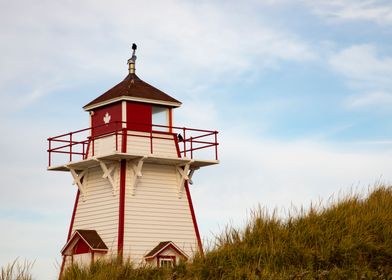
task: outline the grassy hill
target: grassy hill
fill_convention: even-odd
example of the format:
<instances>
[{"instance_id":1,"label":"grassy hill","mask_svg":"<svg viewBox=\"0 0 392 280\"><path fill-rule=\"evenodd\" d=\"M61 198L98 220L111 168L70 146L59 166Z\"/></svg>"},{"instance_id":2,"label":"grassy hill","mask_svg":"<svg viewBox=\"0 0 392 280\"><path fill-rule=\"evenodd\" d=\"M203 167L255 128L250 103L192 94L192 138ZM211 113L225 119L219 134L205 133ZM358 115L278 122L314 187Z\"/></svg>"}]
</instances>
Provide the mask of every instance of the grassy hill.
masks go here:
<instances>
[{"instance_id":1,"label":"grassy hill","mask_svg":"<svg viewBox=\"0 0 392 280\"><path fill-rule=\"evenodd\" d=\"M288 218L282 219L273 214L269 214L262 210L255 211L245 228L240 230L232 228L228 229L216 239L216 244L213 249L209 250L204 257L197 256L192 263L182 264L171 270L145 268L139 269L133 269L131 264L119 265L114 261L110 263L98 263L89 269L74 267L65 272L64 279L151 279L392 279L392 187L377 187L365 199L353 194L325 207L313 206L308 210L292 211Z\"/></svg>"},{"instance_id":2,"label":"grassy hill","mask_svg":"<svg viewBox=\"0 0 392 280\"><path fill-rule=\"evenodd\" d=\"M177 279L392 279L392 187L378 187L363 199L353 194L323 207L314 205L308 210L292 211L289 216L283 219L262 210L255 211L247 225L242 229L229 228L217 238L215 246L207 252L204 257L196 256L192 263L183 263L173 269L133 268L131 263L121 264L115 260L108 262L98 262L89 268L71 267L65 271L63 280L74 279Z\"/></svg>"}]
</instances>

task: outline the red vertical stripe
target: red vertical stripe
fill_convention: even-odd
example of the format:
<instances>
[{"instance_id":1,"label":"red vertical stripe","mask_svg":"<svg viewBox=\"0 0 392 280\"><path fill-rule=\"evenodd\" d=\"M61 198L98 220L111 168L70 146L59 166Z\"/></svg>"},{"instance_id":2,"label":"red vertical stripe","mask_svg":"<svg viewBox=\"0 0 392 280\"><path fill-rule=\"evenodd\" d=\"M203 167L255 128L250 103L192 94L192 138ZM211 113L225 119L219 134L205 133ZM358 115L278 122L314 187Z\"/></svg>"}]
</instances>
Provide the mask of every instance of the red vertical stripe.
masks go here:
<instances>
[{"instance_id":1,"label":"red vertical stripe","mask_svg":"<svg viewBox=\"0 0 392 280\"><path fill-rule=\"evenodd\" d=\"M80 194L80 192L78 189L76 196L73 211L70 223L67 239L67 243L68 242L71 236L73 228L74 221L76 213L78 203ZM65 266L65 260L66 256L63 256L63 258L60 271L59 278L60 279L62 278L62 274Z\"/></svg>"},{"instance_id":2,"label":"red vertical stripe","mask_svg":"<svg viewBox=\"0 0 392 280\"><path fill-rule=\"evenodd\" d=\"M186 191L187 198L191 214L195 232L199 249L200 254L203 255L204 255L202 244L199 231L195 214L191 197L188 184L188 180L184 182L184 187ZM174 139L178 156L180 159L181 157L181 156L178 144L178 140L176 135L174 135Z\"/></svg>"},{"instance_id":3,"label":"red vertical stripe","mask_svg":"<svg viewBox=\"0 0 392 280\"><path fill-rule=\"evenodd\" d=\"M80 194L80 192L78 189L75 201L72 215L70 224L67 238L67 242L68 242L71 236L73 228L74 221L76 213L78 203Z\"/></svg>"},{"instance_id":4,"label":"red vertical stripe","mask_svg":"<svg viewBox=\"0 0 392 280\"><path fill-rule=\"evenodd\" d=\"M197 239L200 254L203 255L204 255L202 244L198 227L196 217L194 211L193 205L189 189L188 182L189 181L185 181L184 184L185 189L191 214L195 232Z\"/></svg>"},{"instance_id":5,"label":"red vertical stripe","mask_svg":"<svg viewBox=\"0 0 392 280\"><path fill-rule=\"evenodd\" d=\"M172 116L172 108L169 108L169 132L171 133L173 132L172 125L173 127Z\"/></svg>"},{"instance_id":6,"label":"red vertical stripe","mask_svg":"<svg viewBox=\"0 0 392 280\"><path fill-rule=\"evenodd\" d=\"M121 163L120 176L120 184L119 205L119 215L118 236L118 255L121 259L123 255L124 231L124 223L125 201L125 194L126 172L126 160L122 159L120 165Z\"/></svg>"}]
</instances>

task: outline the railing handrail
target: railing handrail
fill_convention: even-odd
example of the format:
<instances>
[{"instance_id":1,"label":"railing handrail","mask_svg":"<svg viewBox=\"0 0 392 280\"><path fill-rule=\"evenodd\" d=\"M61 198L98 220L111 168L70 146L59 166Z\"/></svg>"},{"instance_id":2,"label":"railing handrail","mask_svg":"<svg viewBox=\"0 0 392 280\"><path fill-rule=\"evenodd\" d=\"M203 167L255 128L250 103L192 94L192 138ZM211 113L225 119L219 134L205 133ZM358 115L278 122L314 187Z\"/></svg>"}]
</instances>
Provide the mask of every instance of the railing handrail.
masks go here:
<instances>
[{"instance_id":1,"label":"railing handrail","mask_svg":"<svg viewBox=\"0 0 392 280\"><path fill-rule=\"evenodd\" d=\"M71 162L75 154L83 157L83 159L87 158L92 143L92 155L94 155L94 142L101 138L116 135L116 149L118 152L118 135L122 135L125 139L130 136L150 138L150 151L153 155L153 139L170 139L155 134L164 134L173 135L173 137L177 137L182 134L182 139L177 139L179 147L182 140L182 150L178 151L185 157L189 151L193 159L193 151L213 147L215 147L215 159L218 160L218 154L217 147L219 144L217 140L218 131L190 128L186 127L170 126L154 124L139 123L131 122L115 121L111 123L99 125L78 130L52 137L47 138L49 145L47 152L49 153L49 166L51 166L52 154L70 154L69 162ZM110 126L109 131L94 135L94 130L101 128ZM167 131L154 130L154 128L165 128ZM212 141L207 141L205 138L211 139L208 137L214 137ZM84 136L83 140L76 139ZM146 127L146 131L139 127ZM141 132L147 133L144 135L139 133ZM58 146L54 143L60 144L64 144ZM131 125L132 125L138 128L132 128ZM137 134L131 132L133 132L140 132ZM190 144L190 148L186 147Z\"/></svg>"}]
</instances>

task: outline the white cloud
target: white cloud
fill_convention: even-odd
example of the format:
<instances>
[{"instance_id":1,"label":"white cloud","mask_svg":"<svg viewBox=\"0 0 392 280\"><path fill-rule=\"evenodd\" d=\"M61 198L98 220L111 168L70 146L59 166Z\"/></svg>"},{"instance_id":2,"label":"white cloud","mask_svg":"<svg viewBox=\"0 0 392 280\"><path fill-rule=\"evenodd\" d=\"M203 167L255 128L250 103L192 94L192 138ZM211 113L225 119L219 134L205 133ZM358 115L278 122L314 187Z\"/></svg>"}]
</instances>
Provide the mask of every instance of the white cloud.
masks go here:
<instances>
[{"instance_id":1,"label":"white cloud","mask_svg":"<svg viewBox=\"0 0 392 280\"><path fill-rule=\"evenodd\" d=\"M334 70L347 78L350 83L354 86L373 88L386 87L392 87L392 82L390 78L392 74L392 57L384 57L377 53L377 49L374 45L364 44L362 45L354 45L344 49L332 55L329 60L329 63Z\"/></svg>"},{"instance_id":2,"label":"white cloud","mask_svg":"<svg viewBox=\"0 0 392 280\"><path fill-rule=\"evenodd\" d=\"M392 81L390 78L392 75L392 57L380 55L377 49L374 45L366 44L354 45L332 54L329 59L329 64L333 70L340 74L344 77L347 84L357 93L349 96L345 100L345 105L349 108L382 107L391 105L392 101Z\"/></svg>"},{"instance_id":3,"label":"white cloud","mask_svg":"<svg viewBox=\"0 0 392 280\"><path fill-rule=\"evenodd\" d=\"M31 97L34 92L52 92L60 86L71 83L88 82L104 76L121 77L126 73L126 60L130 54L130 44L134 41L139 43L138 59L138 70L147 72L154 80L171 81L173 77L182 77L176 80L176 84L194 85L195 76L213 81L227 74L232 77L255 68L276 67L280 61L302 61L312 59L315 55L311 47L300 38L286 30L272 26L269 22L263 21L258 12L250 10L239 13L235 12L243 6L235 2L225 5L210 3L187 3L176 1L135 3L127 1L117 1L115 6L102 1L86 1L73 5L63 2L43 2L39 4L26 1L15 1L3 5L0 20L0 30L2 34L0 51L3 55L0 65L0 76L1 94L7 91L10 101L17 95L27 102L37 100ZM49 80L50 86L43 89ZM20 84L17 89L14 84ZM23 91L19 90L22 84Z\"/></svg>"},{"instance_id":4,"label":"white cloud","mask_svg":"<svg viewBox=\"0 0 392 280\"><path fill-rule=\"evenodd\" d=\"M363 21L374 22L381 25L388 25L392 23L392 4L388 1L382 1L368 0L364 1L350 0L319 0L317 1L307 0L302 1L311 8L314 13L328 20L341 21Z\"/></svg>"},{"instance_id":5,"label":"white cloud","mask_svg":"<svg viewBox=\"0 0 392 280\"><path fill-rule=\"evenodd\" d=\"M376 107L380 109L382 107L387 107L389 110L392 104L392 93L382 92L370 92L370 93L359 95L353 95L348 98L347 102L347 106L350 108L374 107Z\"/></svg>"}]
</instances>

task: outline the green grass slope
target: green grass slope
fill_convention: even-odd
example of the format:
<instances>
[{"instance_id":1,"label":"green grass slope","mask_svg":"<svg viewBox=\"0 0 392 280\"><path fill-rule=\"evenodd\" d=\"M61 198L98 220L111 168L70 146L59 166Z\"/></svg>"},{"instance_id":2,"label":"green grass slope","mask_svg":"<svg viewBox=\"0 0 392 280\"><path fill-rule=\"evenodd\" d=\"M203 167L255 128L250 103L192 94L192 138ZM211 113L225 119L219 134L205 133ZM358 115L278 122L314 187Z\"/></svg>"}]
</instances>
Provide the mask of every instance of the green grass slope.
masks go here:
<instances>
[{"instance_id":1,"label":"green grass slope","mask_svg":"<svg viewBox=\"0 0 392 280\"><path fill-rule=\"evenodd\" d=\"M241 230L230 228L217 238L215 247L208 251L204 257L196 256L192 263L182 264L172 269L133 268L131 264L122 265L115 261L103 263L99 262L89 268L82 268L74 266L66 270L63 279L198 279L392 279L392 187L378 187L365 198L354 195L348 196L325 207L312 207L306 211L292 211L288 218L282 219L273 214L270 215L261 210L256 211L247 226Z\"/></svg>"}]
</instances>

